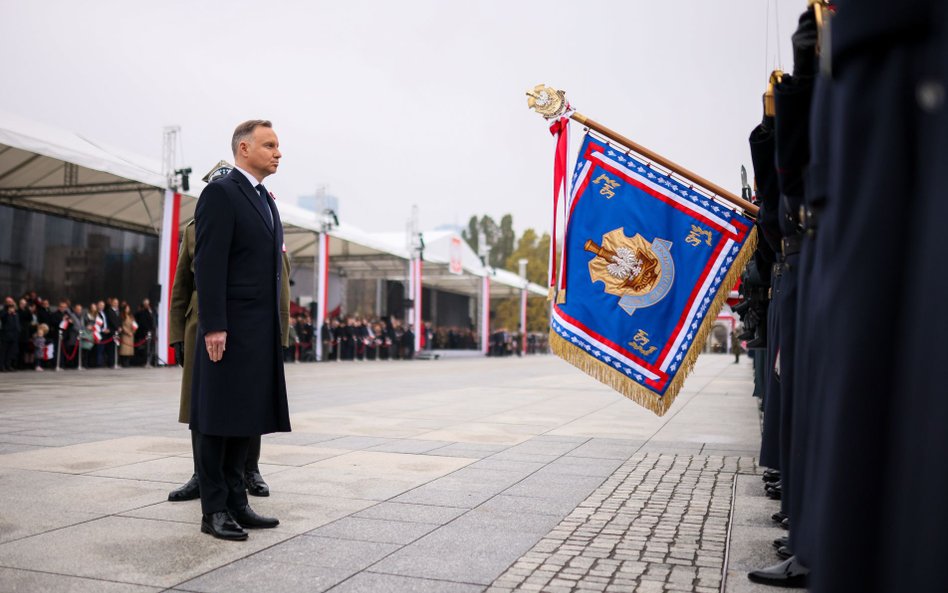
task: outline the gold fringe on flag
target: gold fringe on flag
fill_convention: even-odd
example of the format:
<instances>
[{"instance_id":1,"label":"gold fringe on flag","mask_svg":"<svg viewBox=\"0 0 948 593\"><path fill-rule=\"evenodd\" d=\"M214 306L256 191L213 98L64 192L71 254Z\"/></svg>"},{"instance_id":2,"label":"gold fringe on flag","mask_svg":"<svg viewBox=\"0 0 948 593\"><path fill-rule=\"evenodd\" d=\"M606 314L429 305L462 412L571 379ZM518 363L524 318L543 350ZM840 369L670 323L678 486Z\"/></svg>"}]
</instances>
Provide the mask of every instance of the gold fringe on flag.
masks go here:
<instances>
[{"instance_id":1,"label":"gold fringe on flag","mask_svg":"<svg viewBox=\"0 0 948 593\"><path fill-rule=\"evenodd\" d=\"M707 338L732 288L741 275L757 247L757 230L754 226L737 256L709 307L698 331L664 396L661 396L631 379L621 372L590 355L584 350L575 346L551 329L549 335L549 342L552 352L592 377L607 385L638 404L661 416L667 412L693 368L698 357L705 347Z\"/></svg>"}]
</instances>

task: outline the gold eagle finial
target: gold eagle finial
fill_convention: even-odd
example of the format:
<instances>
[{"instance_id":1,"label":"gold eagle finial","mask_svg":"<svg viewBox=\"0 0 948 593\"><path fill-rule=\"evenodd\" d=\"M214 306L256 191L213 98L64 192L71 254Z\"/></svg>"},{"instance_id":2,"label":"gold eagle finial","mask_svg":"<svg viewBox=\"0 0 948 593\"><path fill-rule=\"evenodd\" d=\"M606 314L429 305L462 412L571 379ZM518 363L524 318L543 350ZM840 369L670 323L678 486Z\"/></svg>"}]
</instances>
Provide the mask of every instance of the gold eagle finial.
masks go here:
<instances>
[{"instance_id":1,"label":"gold eagle finial","mask_svg":"<svg viewBox=\"0 0 948 593\"><path fill-rule=\"evenodd\" d=\"M564 91L557 90L540 83L531 90L526 92L528 99L528 108L534 109L538 113L547 119L554 119L563 116L567 110L567 103Z\"/></svg>"}]
</instances>

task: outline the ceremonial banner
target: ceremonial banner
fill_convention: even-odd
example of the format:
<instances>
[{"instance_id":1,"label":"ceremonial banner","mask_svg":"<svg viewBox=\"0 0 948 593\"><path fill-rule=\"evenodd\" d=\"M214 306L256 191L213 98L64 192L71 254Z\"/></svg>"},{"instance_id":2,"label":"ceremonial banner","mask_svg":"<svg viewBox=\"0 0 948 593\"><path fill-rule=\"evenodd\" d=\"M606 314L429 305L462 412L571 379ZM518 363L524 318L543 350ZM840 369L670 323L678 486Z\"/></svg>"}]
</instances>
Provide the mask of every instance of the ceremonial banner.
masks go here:
<instances>
[{"instance_id":1,"label":"ceremonial banner","mask_svg":"<svg viewBox=\"0 0 948 593\"><path fill-rule=\"evenodd\" d=\"M710 191L695 191L692 187L587 134L575 166L563 254L566 275L551 318L550 342L554 353L660 416L669 409L702 348L720 309L757 244L753 220L709 198Z\"/></svg>"}]
</instances>

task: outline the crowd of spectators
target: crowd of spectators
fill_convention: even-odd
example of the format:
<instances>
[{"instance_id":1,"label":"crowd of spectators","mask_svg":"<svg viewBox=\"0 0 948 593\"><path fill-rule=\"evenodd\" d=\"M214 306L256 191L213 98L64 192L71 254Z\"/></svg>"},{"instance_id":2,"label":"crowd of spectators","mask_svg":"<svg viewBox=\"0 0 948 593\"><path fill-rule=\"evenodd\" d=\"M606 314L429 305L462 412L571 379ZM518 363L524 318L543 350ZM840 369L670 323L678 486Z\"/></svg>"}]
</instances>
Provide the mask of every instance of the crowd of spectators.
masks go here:
<instances>
[{"instance_id":1,"label":"crowd of spectators","mask_svg":"<svg viewBox=\"0 0 948 593\"><path fill-rule=\"evenodd\" d=\"M290 347L285 350L285 360L307 362L316 361L316 339L321 341L323 357L325 361L350 360L408 360L415 357L415 336L413 327L389 316L376 319L368 319L359 315L340 315L329 318L322 324L317 335L310 312L304 310L293 318L290 328ZM422 336L422 349L426 344L426 338Z\"/></svg>"},{"instance_id":2,"label":"crowd of spectators","mask_svg":"<svg viewBox=\"0 0 948 593\"><path fill-rule=\"evenodd\" d=\"M156 365L155 342L156 317L148 299L144 299L133 313L131 304L114 297L93 302L87 306L64 299L54 308L49 300L30 291L18 299L6 296L0 315L0 371L67 369ZM358 315L335 315L322 324L317 333L309 310L301 309L291 318L289 347L284 352L285 361L311 362L316 360L316 338L322 342L323 361L366 360L409 360L416 357L414 327L394 317L368 318ZM436 327L422 323L421 350L478 350L481 342L474 328ZM520 336L500 329L491 334L488 351L491 356L520 355ZM545 335L528 334L527 353L547 352Z\"/></svg>"},{"instance_id":3,"label":"crowd of spectators","mask_svg":"<svg viewBox=\"0 0 948 593\"><path fill-rule=\"evenodd\" d=\"M322 324L317 337L309 310L302 310L291 319L289 347L285 349L284 356L285 361L311 362L316 360L316 339L321 340L324 361L355 360L409 360L416 357L414 327L390 316L378 318L367 318L360 315L334 315ZM474 328L436 327L423 322L420 346L422 352L433 350L478 350L480 346L479 334ZM511 334L502 329L492 334L488 354L492 356L503 356L521 352L519 334ZM527 353L532 354L549 351L545 335L530 333L527 340Z\"/></svg>"},{"instance_id":4,"label":"crowd of spectators","mask_svg":"<svg viewBox=\"0 0 948 593\"><path fill-rule=\"evenodd\" d=\"M488 356L510 356L515 354L519 356L524 352L522 338L520 333L511 333L505 328L499 328L490 334ZM531 332L527 334L526 347L526 353L531 354L546 353L549 351L547 334Z\"/></svg>"},{"instance_id":5,"label":"crowd of spectators","mask_svg":"<svg viewBox=\"0 0 948 593\"><path fill-rule=\"evenodd\" d=\"M17 299L7 296L0 314L0 372L27 370L41 371L58 368L80 368L141 366L156 363L154 355L155 316L148 299L144 299L133 314L131 305L114 297L93 302L86 306L63 298L54 309L49 300L32 291Z\"/></svg>"}]
</instances>

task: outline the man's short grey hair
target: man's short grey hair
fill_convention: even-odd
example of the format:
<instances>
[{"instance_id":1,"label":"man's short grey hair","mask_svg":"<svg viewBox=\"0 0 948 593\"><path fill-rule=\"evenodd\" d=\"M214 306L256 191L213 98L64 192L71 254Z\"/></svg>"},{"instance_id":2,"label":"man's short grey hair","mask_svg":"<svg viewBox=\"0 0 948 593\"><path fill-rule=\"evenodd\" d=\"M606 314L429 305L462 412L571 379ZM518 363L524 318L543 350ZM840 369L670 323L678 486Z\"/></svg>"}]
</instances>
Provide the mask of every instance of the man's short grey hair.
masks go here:
<instances>
[{"instance_id":1,"label":"man's short grey hair","mask_svg":"<svg viewBox=\"0 0 948 593\"><path fill-rule=\"evenodd\" d=\"M270 128L272 128L272 123L268 120L261 120L248 120L238 125L235 130L232 139L232 151L235 157L237 153L240 142L250 140L256 127L260 126Z\"/></svg>"}]
</instances>

